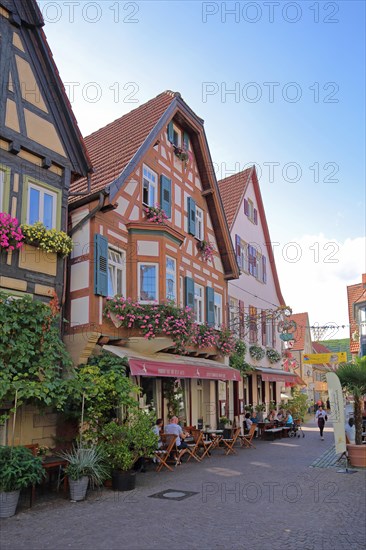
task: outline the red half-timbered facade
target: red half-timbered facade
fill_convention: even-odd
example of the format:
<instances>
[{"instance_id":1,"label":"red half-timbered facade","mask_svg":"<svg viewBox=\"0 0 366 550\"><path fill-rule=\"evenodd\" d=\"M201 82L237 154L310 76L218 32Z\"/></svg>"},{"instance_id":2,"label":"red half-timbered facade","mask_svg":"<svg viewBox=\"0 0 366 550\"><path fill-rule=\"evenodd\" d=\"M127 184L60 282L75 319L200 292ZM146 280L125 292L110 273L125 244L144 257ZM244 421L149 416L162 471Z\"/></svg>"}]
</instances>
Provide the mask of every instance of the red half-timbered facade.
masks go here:
<instances>
[{"instance_id":1,"label":"red half-timbered facade","mask_svg":"<svg viewBox=\"0 0 366 550\"><path fill-rule=\"evenodd\" d=\"M220 413L227 407L228 383L240 380L239 372L228 367L228 358L223 356L216 347L186 349L184 355L177 354L171 339L165 333L149 340L137 331L122 327L105 316L104 309L108 297L119 295L141 304L171 302L183 308L191 307L197 324L207 324L220 330L225 320L228 281L240 276L215 177L202 120L191 110L178 93L167 91L84 139L95 169L91 179L80 179L70 187L69 230L75 243L69 267L69 274L66 342L76 364L85 362L98 345L118 355L129 357L131 373L142 388L141 406L155 405L158 416L166 416L164 385L169 378L179 379L182 391L182 419L190 424L199 421L214 426Z\"/></svg>"}]
</instances>

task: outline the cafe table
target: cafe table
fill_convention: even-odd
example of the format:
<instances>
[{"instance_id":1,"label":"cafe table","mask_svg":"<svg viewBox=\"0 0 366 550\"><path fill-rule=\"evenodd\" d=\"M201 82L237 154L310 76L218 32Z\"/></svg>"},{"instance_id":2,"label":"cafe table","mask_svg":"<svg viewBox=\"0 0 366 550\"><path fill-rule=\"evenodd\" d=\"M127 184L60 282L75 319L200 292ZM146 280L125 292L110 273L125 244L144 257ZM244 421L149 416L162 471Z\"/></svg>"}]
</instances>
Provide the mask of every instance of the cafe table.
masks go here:
<instances>
[{"instance_id":1,"label":"cafe table","mask_svg":"<svg viewBox=\"0 0 366 550\"><path fill-rule=\"evenodd\" d=\"M218 430L212 429L206 429L202 431L207 440L211 439L213 443L209 450L212 450L218 446L222 438L224 431L225 430L216 429Z\"/></svg>"}]
</instances>

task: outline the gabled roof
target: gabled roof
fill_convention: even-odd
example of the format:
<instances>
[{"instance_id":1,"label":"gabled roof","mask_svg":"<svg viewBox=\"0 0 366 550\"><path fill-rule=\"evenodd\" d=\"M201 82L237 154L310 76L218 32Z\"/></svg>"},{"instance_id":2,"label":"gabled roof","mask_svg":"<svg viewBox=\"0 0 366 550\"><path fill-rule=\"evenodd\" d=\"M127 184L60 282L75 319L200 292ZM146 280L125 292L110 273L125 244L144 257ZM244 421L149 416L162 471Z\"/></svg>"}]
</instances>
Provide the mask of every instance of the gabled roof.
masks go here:
<instances>
[{"instance_id":1,"label":"gabled roof","mask_svg":"<svg viewBox=\"0 0 366 550\"><path fill-rule=\"evenodd\" d=\"M49 104L58 124L62 124L64 131L67 136L67 141L66 146L68 157L71 163L74 175L87 175L92 169L91 163L82 135L80 131L69 100L45 35L42 28L44 21L36 0L0 0L0 6L4 7L10 14L9 19L10 23L16 26L22 28L23 33L28 34L34 50L38 58L41 68L50 87L50 94L52 91L52 99Z\"/></svg>"},{"instance_id":2,"label":"gabled roof","mask_svg":"<svg viewBox=\"0 0 366 550\"><path fill-rule=\"evenodd\" d=\"M297 328L294 333L295 343L291 349L294 351L300 351L304 350L305 346L305 342L306 332L310 331L308 313L307 312L303 313L293 314L288 317L288 320L292 320L296 322Z\"/></svg>"},{"instance_id":3,"label":"gabled roof","mask_svg":"<svg viewBox=\"0 0 366 550\"><path fill-rule=\"evenodd\" d=\"M219 189L230 231L243 204L244 199L249 183L252 182L257 204L260 223L263 230L268 259L272 272L277 295L279 301L281 305L286 305L281 290L275 262L273 250L270 244L271 240L267 222L255 165L238 173L218 181Z\"/></svg>"},{"instance_id":4,"label":"gabled roof","mask_svg":"<svg viewBox=\"0 0 366 550\"><path fill-rule=\"evenodd\" d=\"M331 353L331 350L319 342L312 342L312 344L313 352L317 354L324 353ZM320 370L324 370L327 371L333 367L328 363L324 363L326 364L313 364L313 368L316 368Z\"/></svg>"},{"instance_id":5,"label":"gabled roof","mask_svg":"<svg viewBox=\"0 0 366 550\"><path fill-rule=\"evenodd\" d=\"M353 341L352 334L357 330L358 326L354 317L354 303L361 303L366 300L366 290L364 287L363 283L358 283L358 284L347 286L348 311L349 315L350 331L350 350L352 354L359 353L359 340Z\"/></svg>"},{"instance_id":6,"label":"gabled roof","mask_svg":"<svg viewBox=\"0 0 366 550\"><path fill-rule=\"evenodd\" d=\"M94 172L91 178L89 195L91 195L106 188L118 178L139 149L144 143L152 130L172 103L174 99L174 93L168 91L161 94L104 127L85 137L85 142L92 160L94 168ZM86 177L76 181L70 188L70 192L84 193L88 191L88 183ZM70 202L76 201L78 196L70 196Z\"/></svg>"},{"instance_id":7,"label":"gabled roof","mask_svg":"<svg viewBox=\"0 0 366 550\"><path fill-rule=\"evenodd\" d=\"M87 178L81 178L72 184L69 191L75 195L70 197L70 208L73 209L94 199L102 191L109 194L109 202L114 198L142 160L147 151L154 146L162 131L172 119L176 120L183 129L188 132L199 172L203 191L214 229L217 243L224 269L226 279L238 278L239 271L216 179L212 165L212 161L203 125L203 120L197 116L183 100L179 92L173 92L168 90L85 138L85 142L92 160L94 171L88 187Z\"/></svg>"}]
</instances>

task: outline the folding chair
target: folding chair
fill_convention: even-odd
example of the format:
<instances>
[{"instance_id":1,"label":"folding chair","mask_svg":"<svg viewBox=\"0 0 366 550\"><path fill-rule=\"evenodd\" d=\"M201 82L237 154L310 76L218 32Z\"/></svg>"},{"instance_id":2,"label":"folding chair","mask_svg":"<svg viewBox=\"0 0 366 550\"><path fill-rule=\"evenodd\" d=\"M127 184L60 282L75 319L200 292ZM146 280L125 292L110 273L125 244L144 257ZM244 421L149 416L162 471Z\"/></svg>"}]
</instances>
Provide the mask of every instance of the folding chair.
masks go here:
<instances>
[{"instance_id":1,"label":"folding chair","mask_svg":"<svg viewBox=\"0 0 366 550\"><path fill-rule=\"evenodd\" d=\"M168 470L173 471L173 469L169 466L167 462L169 458L175 447L177 436L173 434L161 434L160 437L162 445L159 449L154 451L155 456L158 461L158 465L156 471L158 472L165 466Z\"/></svg>"},{"instance_id":2,"label":"folding chair","mask_svg":"<svg viewBox=\"0 0 366 550\"><path fill-rule=\"evenodd\" d=\"M227 451L224 447L225 453L227 455L231 453L236 454L236 452L233 448L237 440L240 433L241 429L240 427L233 429L232 437L230 438L222 438L221 440L224 444L224 445L227 449Z\"/></svg>"},{"instance_id":3,"label":"folding chair","mask_svg":"<svg viewBox=\"0 0 366 550\"><path fill-rule=\"evenodd\" d=\"M198 430L191 429L191 434L194 440L194 443L188 443L187 450L189 456L187 460L188 463L191 458L193 458L199 462L201 461L201 457L199 457L197 453L198 453L199 448L203 445L201 445L203 434Z\"/></svg>"},{"instance_id":4,"label":"folding chair","mask_svg":"<svg viewBox=\"0 0 366 550\"><path fill-rule=\"evenodd\" d=\"M198 430L193 430L192 432L192 436L194 437L196 444L197 448L197 452L199 449L203 449L203 454L199 457L201 461L205 456L209 456L209 452L212 447L213 447L213 443L214 443L212 439L208 440L204 440L204 433Z\"/></svg>"},{"instance_id":5,"label":"folding chair","mask_svg":"<svg viewBox=\"0 0 366 550\"><path fill-rule=\"evenodd\" d=\"M252 440L254 436L256 429L256 425L252 424L248 434L240 435L239 436L241 447L245 447L249 448L251 447L255 448L256 447L252 444Z\"/></svg>"}]
</instances>

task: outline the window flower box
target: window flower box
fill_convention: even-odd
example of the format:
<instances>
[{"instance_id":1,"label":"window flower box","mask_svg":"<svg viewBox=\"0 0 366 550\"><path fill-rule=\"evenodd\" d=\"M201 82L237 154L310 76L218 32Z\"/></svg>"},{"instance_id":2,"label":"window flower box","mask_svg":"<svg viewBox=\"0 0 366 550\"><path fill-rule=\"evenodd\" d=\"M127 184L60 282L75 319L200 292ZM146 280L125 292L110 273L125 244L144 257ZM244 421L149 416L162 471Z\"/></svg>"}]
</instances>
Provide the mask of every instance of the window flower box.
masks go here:
<instances>
[{"instance_id":1,"label":"window flower box","mask_svg":"<svg viewBox=\"0 0 366 550\"><path fill-rule=\"evenodd\" d=\"M0 213L0 251L10 252L17 249L21 248L23 246L24 236L21 228L17 219L18 218L13 218L10 214Z\"/></svg>"},{"instance_id":2,"label":"window flower box","mask_svg":"<svg viewBox=\"0 0 366 550\"><path fill-rule=\"evenodd\" d=\"M147 218L150 222L163 225L168 219L168 217L164 210L161 208L159 204L154 205L156 206L149 206L144 208L145 212Z\"/></svg>"},{"instance_id":3,"label":"window flower box","mask_svg":"<svg viewBox=\"0 0 366 550\"><path fill-rule=\"evenodd\" d=\"M270 349L267 349L266 354L271 364L273 364L279 362L281 359L281 354L276 350L272 348L268 348Z\"/></svg>"},{"instance_id":4,"label":"window flower box","mask_svg":"<svg viewBox=\"0 0 366 550\"><path fill-rule=\"evenodd\" d=\"M65 232L54 229L47 229L41 222L37 222L32 225L22 225L21 227L24 237L25 243L33 246L47 253L53 253L61 255L64 257L71 253L73 246L72 239Z\"/></svg>"},{"instance_id":5,"label":"window flower box","mask_svg":"<svg viewBox=\"0 0 366 550\"><path fill-rule=\"evenodd\" d=\"M257 361L262 360L265 354L265 350L261 347L256 345L253 345L249 347L249 352L251 357Z\"/></svg>"},{"instance_id":6,"label":"window flower box","mask_svg":"<svg viewBox=\"0 0 366 550\"><path fill-rule=\"evenodd\" d=\"M187 166L188 162L190 159L190 152L185 147L181 147L176 145L173 145L174 153L183 163L184 161L185 166Z\"/></svg>"}]
</instances>

